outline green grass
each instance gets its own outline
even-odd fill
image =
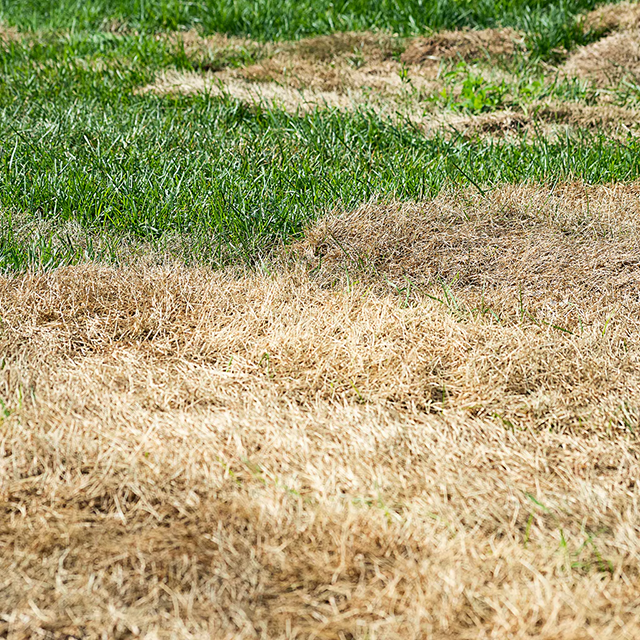
[[[596,0],[457,0],[235,0],[231,2],[224,0],[57,0],[0,0],[0,19],[27,29],[61,29],[77,31],[97,31],[116,25],[144,32],[196,27],[207,33],[220,32],[238,35],[248,35],[261,40],[291,39],[348,30],[382,30],[406,36],[444,28],[514,26],[527,32],[530,47],[543,57],[555,56],[559,47],[569,48],[588,41],[594,34],[584,32],[577,19],[578,15],[596,6]]]
[[[444,85],[443,89],[426,97],[426,101],[452,110],[476,115],[508,108],[527,110],[534,102],[538,104],[548,100],[580,103],[584,105],[593,105],[597,103],[601,92],[584,79],[563,77],[559,74],[552,75],[541,73],[535,64],[511,64],[510,79],[489,80],[484,77],[477,67],[463,61],[458,63],[453,68],[441,71],[440,78]],[[615,91],[609,91],[608,101],[622,107],[637,105],[639,94],[638,87],[625,80]]]
[[[279,111],[249,108],[231,100],[202,97],[167,100],[151,97],[115,101],[110,105],[98,100],[16,104],[2,109],[0,127],[0,205],[3,210],[40,220],[73,221],[99,237],[131,236],[152,243],[171,233],[190,238],[190,258],[216,264],[239,257],[252,262],[276,243],[297,236],[312,217],[337,206],[351,208],[374,197],[418,199],[431,197],[446,184],[476,184],[482,188],[505,182],[584,179],[593,182],[636,178],[640,172],[640,150],[636,140],[623,144],[597,137],[569,138],[554,142],[541,138],[510,144],[495,144],[441,136],[426,138],[412,127],[389,123],[370,113],[345,114],[326,111],[296,118]],[[13,236],[8,224],[4,242],[4,266],[24,268],[20,255],[33,262],[30,251],[7,252],[25,239]],[[60,259],[74,261],[82,257],[69,245]]]
[[[583,133],[557,140],[524,137],[514,143],[470,140],[453,133],[427,137],[410,123],[382,118],[368,110],[348,114],[329,110],[297,115],[214,96],[166,97],[135,95],[135,89],[153,80],[156,71],[168,67],[191,68],[195,65],[182,51],[144,33],[119,36],[110,33],[84,31],[115,16],[127,16],[131,23],[151,28],[173,26],[159,21],[162,11],[151,14],[152,3],[102,2],[65,3],[31,2],[0,2],[4,15],[23,25],[72,28],[70,32],[44,31],[28,42],[17,42],[0,49],[0,268],[17,270],[97,259],[117,259],[121,242],[139,243],[148,247],[165,247],[170,239],[180,259],[217,265],[240,259],[253,264],[278,244],[299,236],[310,220],[335,207],[351,208],[373,198],[426,199],[448,185],[473,185],[482,191],[505,182],[585,180],[591,182],[630,180],[640,176],[640,152],[636,138],[623,142]],[[520,101],[569,92],[571,99],[586,99],[588,89],[545,83],[523,76],[522,86],[508,89]],[[465,110],[480,111],[501,106],[502,93],[493,105],[488,93],[480,106],[471,102],[478,91],[466,68],[457,70],[452,82],[468,82]],[[219,5],[207,14],[200,5],[180,3],[180,24],[192,24],[198,16],[213,30]],[[349,9],[352,20],[391,20],[393,5],[381,4],[378,14],[365,15],[364,4],[354,3]],[[222,65],[248,61],[252,53],[242,52],[218,62]],[[488,24],[489,4],[467,4],[468,16],[483,11]],[[445,13],[464,6],[460,1],[430,5]],[[530,11],[559,10],[565,5],[539,3]],[[506,13],[527,8],[523,3],[502,3]],[[419,3],[398,3],[398,11],[418,11]],[[278,35],[304,34],[293,23]],[[258,34],[265,37],[277,33],[264,30]]]

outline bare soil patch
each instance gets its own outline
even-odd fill
[[[319,222],[273,275],[214,272],[205,269],[85,266],[0,279],[2,369],[0,373],[0,561],[3,567],[0,625],[6,637],[166,637],[326,637],[444,638],[516,637],[577,639],[635,637],[640,634],[638,562],[640,555],[639,423],[640,417],[639,186],[632,186],[504,187],[485,196],[452,192],[424,205],[375,204]]]

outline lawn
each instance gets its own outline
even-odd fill
[[[640,6],[636,2],[408,0],[398,2],[103,0],[0,0],[0,568],[0,634],[4,638],[460,638],[613,639],[639,637],[640,463]]]

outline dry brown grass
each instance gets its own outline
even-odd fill
[[[282,44],[280,49],[296,54],[303,58],[324,61],[334,61],[339,58],[345,58],[355,64],[366,61],[373,61],[388,60],[402,48],[402,40],[389,34],[368,32],[345,32],[307,38],[298,41]]]
[[[449,194],[423,205],[374,205],[317,224],[275,275],[214,273],[201,269],[76,267],[0,280],[3,416],[0,425],[0,634],[9,637],[428,638],[636,638],[640,633],[638,564],[640,548],[637,427],[640,419],[639,185],[586,188],[576,184],[552,190],[510,186],[487,195]],[[449,282],[449,304],[427,297],[437,276]],[[411,291],[394,291],[409,278],[417,282]]]
[[[548,137],[574,129],[588,130],[603,132],[612,137],[619,137],[626,139],[630,135],[637,135],[640,129],[640,112],[634,109],[617,106],[606,102],[602,102],[594,105],[585,105],[575,102],[546,101],[529,103],[526,110],[510,109],[472,116],[447,119],[462,133],[474,136],[494,136],[498,137],[522,134],[524,132],[531,134],[541,133]]]
[[[404,86],[400,76],[400,64],[395,61],[375,61],[362,66],[356,66],[344,60],[331,63],[285,54],[263,60],[247,67],[228,70],[218,75],[222,78],[237,78],[258,83],[273,82],[297,89],[310,89],[324,91],[331,91],[345,94],[365,89],[374,90],[388,95],[398,94]],[[432,74],[420,77],[421,84],[424,79],[433,81],[438,72],[436,68]]]
[[[243,66],[219,69],[214,76],[202,76],[198,82],[196,74],[170,74],[174,79],[181,75],[181,79],[171,83],[173,91],[184,91],[210,84],[213,78],[229,86],[229,91],[243,99],[247,82],[254,83],[269,94],[275,85],[303,94],[296,102],[305,104],[304,92],[329,93],[328,104],[336,103],[335,94],[349,96],[358,103],[371,102],[371,93],[379,97],[391,99],[407,92],[407,84],[401,73],[404,68],[411,80],[411,89],[431,93],[441,86],[436,82],[440,60],[459,59],[470,60],[512,55],[521,42],[521,37],[513,29],[443,32],[427,38],[415,38],[410,44],[399,60],[398,56],[404,45],[400,39],[388,35],[365,32],[340,33],[271,45],[262,45],[256,62]],[[205,64],[204,60],[222,59],[243,49],[258,51],[250,41],[222,37],[202,38],[194,31],[170,37],[193,59],[203,68],[216,70],[215,63]],[[144,90],[167,93],[167,83],[164,76]]]
[[[500,29],[468,30],[444,31],[427,37],[415,38],[409,45],[402,55],[402,59],[406,64],[418,65],[427,64],[444,59],[463,60],[467,61],[500,57],[512,57],[517,51],[525,49],[522,35],[512,29],[504,28]]]
[[[568,59],[563,68],[563,72],[567,75],[588,79],[601,87],[607,87],[616,84],[624,78],[630,78],[636,82],[640,79],[640,29],[617,32],[586,46],[578,48]]]
[[[348,109],[365,105],[381,110],[398,108],[395,99],[407,93],[407,86],[401,78],[401,63],[391,57],[401,44],[398,39],[387,35],[368,33],[340,33],[271,45],[263,45],[258,53],[250,41],[228,40],[222,37],[202,38],[193,31],[172,38],[203,69],[204,73],[169,71],[159,74],[154,83],[140,89],[141,93],[154,92],[160,95],[209,91],[228,94],[243,101],[264,101],[276,104],[290,111],[303,110],[322,106]],[[243,48],[254,52],[258,60],[245,66],[225,67],[219,61],[235,55]],[[412,89],[433,90],[436,86],[437,66],[428,73],[421,72],[413,80]]]
[[[277,51],[251,65],[223,71],[218,75],[225,83],[230,79],[238,79],[256,83],[276,83],[298,90],[310,90],[348,95],[363,95],[363,91],[390,98],[403,93],[407,88],[401,77],[402,63],[392,54],[399,52],[402,45],[398,39],[383,35],[364,32],[360,33],[340,33],[281,44]],[[414,69],[412,75],[413,86],[420,89],[433,86],[439,67],[433,64],[430,69]]]
[[[588,297],[595,304],[595,296],[608,298],[635,297],[640,265],[637,255],[640,239],[637,217],[640,210],[640,184],[635,183],[588,187],[578,184],[546,189],[535,186],[503,187],[484,196],[476,193],[446,193],[425,204],[369,204],[350,212],[326,217],[307,233],[305,240],[292,246],[293,253],[305,261],[323,282],[344,279],[349,269],[367,282],[391,281],[400,286],[406,277],[417,284],[455,280],[467,293],[472,290],[502,296],[507,290],[547,302],[552,296],[579,304],[580,298]]]
[[[18,30],[13,27],[9,27],[5,25],[0,21],[0,44],[5,44],[18,41],[23,37]]]
[[[526,110],[515,107],[475,116],[439,108],[437,101],[429,100],[444,88],[441,70],[457,58],[477,62],[470,67],[470,73],[482,76],[490,83],[514,80],[509,74],[485,63],[500,57],[510,56],[523,46],[521,36],[512,29],[445,32],[428,37],[412,39],[399,60],[397,55],[404,44],[399,38],[373,33],[341,33],[279,44],[259,45],[250,41],[217,36],[202,38],[195,31],[169,36],[201,67],[200,72],[162,71],[153,83],[140,89],[141,93],[153,92],[162,95],[208,91],[215,95],[225,94],[244,102],[274,104],[292,113],[320,108],[354,109],[364,107],[393,118],[407,118],[426,132],[449,130],[451,125],[464,134],[485,137],[516,136],[524,131],[551,136],[575,129],[603,131],[611,136],[626,138],[637,133],[640,115],[637,109],[617,106],[604,99],[593,105],[555,101],[528,104]],[[576,51],[564,66],[563,73],[590,79],[607,86],[637,72],[638,40],[634,31],[623,31]],[[252,52],[249,58],[258,60],[242,66],[225,66],[224,61],[238,55],[241,50]],[[448,88],[455,95],[460,87]],[[626,8],[622,15],[631,14]]]
[[[247,103],[264,103],[277,106],[291,112],[310,110],[317,108],[332,108],[351,109],[362,101],[362,97],[359,93],[351,96],[336,92],[311,89],[296,88],[276,82],[266,82],[254,83],[239,79],[229,78],[224,81],[212,74],[205,75],[193,72],[181,72],[169,70],[158,75],[154,83],[138,90],[142,94],[152,92],[158,95],[187,94],[207,92],[213,95],[227,95]]]
[[[633,29],[640,28],[640,3],[636,2],[624,2],[613,4],[605,4],[588,13],[585,17],[584,24],[586,28],[607,31],[629,30]]]
[[[426,109],[422,99],[443,87],[438,78],[441,61],[456,59],[473,60],[512,55],[521,43],[521,38],[513,29],[496,30],[447,32],[412,40],[400,60],[399,55],[405,44],[401,39],[383,34],[363,33],[340,33],[271,45],[254,45],[249,41],[221,37],[203,38],[192,32],[170,37],[205,71],[216,72],[201,74],[173,72],[161,74],[155,82],[142,90],[160,93],[202,91],[219,82],[232,95],[242,100],[249,94],[264,94],[268,99],[271,94],[288,94],[280,103],[295,108],[324,101],[328,106],[346,107],[365,104],[370,107],[392,113],[408,101],[415,116],[411,119],[418,120]],[[219,61],[235,55],[242,49],[253,52],[258,61],[242,66],[226,66]]]

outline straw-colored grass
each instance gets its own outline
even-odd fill
[[[510,28],[497,29],[442,31],[427,37],[419,37],[412,40],[402,55],[402,60],[407,64],[418,65],[431,64],[444,59],[459,60],[488,60],[498,58],[508,58],[513,56],[519,51],[525,50],[522,34]]]
[[[586,15],[584,21],[584,25],[586,28],[606,31],[618,31],[635,29],[640,27],[640,4],[637,0],[629,2],[623,2],[611,4],[605,4],[600,6]]]
[[[447,86],[446,73],[455,62],[467,61],[471,76],[484,78],[490,86],[514,83],[514,76],[504,70],[504,62],[519,52],[526,53],[522,34],[512,29],[451,30],[409,40],[376,33],[341,33],[274,44],[261,44],[250,40],[219,36],[201,37],[195,31],[161,36],[184,50],[197,67],[197,71],[165,69],[158,72],[153,82],[138,89],[139,93],[154,93],[160,95],[206,93],[228,96],[246,103],[257,103],[282,108],[292,113],[328,108],[343,110],[369,109],[394,120],[408,119],[426,133],[455,130],[466,135],[488,138],[541,134],[550,137],[587,129],[623,139],[637,135],[640,116],[634,102],[619,107],[605,94],[598,96],[594,104],[549,98],[522,103],[515,93],[506,99],[504,107],[474,114],[462,109],[446,109],[441,100],[443,91],[455,100],[460,97],[460,87]],[[560,69],[550,68],[549,81],[561,71],[561,76],[583,78],[603,87],[610,87],[625,79],[633,81],[638,71],[638,35],[633,27],[638,5],[625,5],[617,13],[607,5],[584,17],[586,25],[610,34],[587,46],[577,48]],[[224,60],[239,57],[241,52],[249,53],[246,64],[225,65]]]
[[[563,68],[564,73],[569,76],[584,78],[593,82],[600,87],[607,87],[617,84],[620,80],[629,79],[636,82],[640,74],[640,28],[617,32],[586,46],[578,48],[569,58]]]
[[[640,426],[640,332],[637,187],[572,187],[558,189],[508,188],[487,195],[451,194],[421,206],[371,204],[354,214],[322,221],[271,275],[211,272],[204,269],[85,266],[4,278],[0,283],[2,416],[0,424],[0,635],[9,638],[169,637],[194,638],[634,638],[640,636],[638,434]]]

